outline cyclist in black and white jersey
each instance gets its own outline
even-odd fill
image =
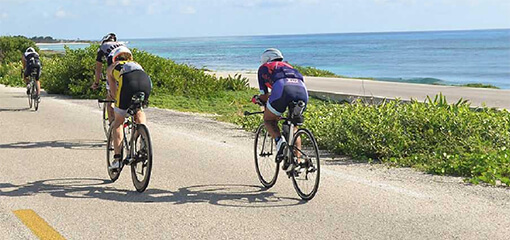
[[[24,81],[27,86],[27,94],[29,94],[29,81],[28,77],[34,70],[37,73],[35,77],[37,88],[37,101],[41,100],[40,99],[39,97],[40,93],[40,81],[39,83],[41,72],[41,66],[42,66],[41,62],[39,58],[39,54],[36,52],[34,48],[30,47],[26,49],[25,53],[23,53],[22,57],[22,61],[24,72]]]
[[[95,77],[95,81],[92,86],[93,89],[97,89],[98,85],[99,87],[99,82],[101,78],[103,65],[103,64],[106,59],[107,65],[108,68],[112,63],[112,59],[108,57],[112,50],[120,46],[124,46],[124,44],[122,43],[117,42],[117,39],[115,34],[113,33],[109,33],[102,38],[101,44],[97,52],[96,60]]]
[[[95,76],[95,80],[91,88],[94,90],[98,88],[100,79],[101,79],[103,66],[105,59],[108,67],[113,64],[111,57],[108,57],[112,51],[114,49],[121,46],[125,44],[117,42],[117,36],[113,33],[109,33],[102,38],[100,47],[97,52],[96,61]],[[107,104],[107,109],[110,123],[114,120],[110,116],[114,117],[114,111],[111,104]],[[108,80],[106,83],[107,94],[106,99],[109,100],[113,100],[109,92]]]

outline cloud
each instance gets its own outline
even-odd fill
[[[54,15],[55,15],[56,18],[64,18],[70,16],[70,14],[64,10],[62,9],[60,9],[56,11]]]
[[[72,13],[61,8],[60,8],[55,12],[54,16],[57,18],[68,18],[73,16],[73,14]]]
[[[191,6],[188,6],[181,8],[181,13],[186,14],[195,14],[197,12],[195,8]]]
[[[0,16],[0,20],[3,20],[8,18],[10,16],[8,14],[4,12],[5,13],[1,13]]]

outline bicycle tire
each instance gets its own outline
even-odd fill
[[[255,135],[254,148],[254,154],[255,166],[256,170],[259,180],[266,189],[272,188],[276,182],[278,177],[279,169],[279,163],[277,163],[275,159],[276,155],[276,147],[272,138],[266,129],[264,124],[261,124],[258,128]],[[269,146],[271,152],[264,152],[266,146]],[[262,166],[267,167],[267,170],[261,170]],[[264,177],[265,173],[267,173],[268,177]]]
[[[108,138],[108,132],[110,127],[110,123],[108,117],[107,105],[105,105],[110,103],[103,103],[102,116],[103,129],[105,134],[105,137]]]
[[[148,186],[150,179],[152,169],[153,159],[152,145],[149,131],[147,127],[143,124],[139,124],[136,131],[135,136],[136,136],[132,147],[134,147],[134,157],[135,159],[133,163],[131,163],[131,170],[132,180],[136,190],[139,192],[144,192]],[[139,175],[141,175],[143,179],[139,180]],[[141,140],[140,145],[138,144],[138,140]]]
[[[113,141],[113,134],[112,127],[109,128],[106,149],[107,154],[106,158],[107,168],[108,174],[112,182],[115,182],[119,177],[122,170],[122,163],[121,165],[121,169],[115,170],[111,170],[110,167],[114,159],[114,154],[115,154],[114,150]],[[123,151],[121,151],[121,159],[123,159]],[[122,144],[120,148],[123,148]]]
[[[292,181],[295,189],[298,194],[302,199],[307,201],[312,199],[318,191],[320,179],[320,160],[319,149],[316,141],[312,133],[307,129],[299,129],[295,134],[289,149],[293,149],[292,154],[292,158],[295,165],[296,152],[300,152],[300,154],[306,155],[304,152],[303,142],[310,144],[307,149],[311,153],[304,157],[311,160],[307,161],[304,168],[305,172],[297,172],[295,169],[292,173]],[[296,141],[301,138],[301,149],[296,147]],[[315,170],[310,172],[308,170],[309,165],[311,161],[313,161],[311,166],[314,166]],[[312,181],[311,186],[308,181],[309,176],[315,175]],[[303,141],[303,136],[303,135],[307,135],[307,140]],[[305,186],[310,186],[312,187],[305,190]]]

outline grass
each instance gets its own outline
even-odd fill
[[[490,84],[476,83],[468,83],[470,84],[456,85],[459,86],[464,87],[481,88],[499,89],[501,88],[498,87]]]

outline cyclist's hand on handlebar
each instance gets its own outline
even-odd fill
[[[263,106],[266,104],[261,100],[259,95],[254,95],[251,100],[252,102],[253,103],[258,105]]]
[[[99,85],[99,83],[95,82],[94,82],[91,87],[91,89],[96,90],[98,89]]]

